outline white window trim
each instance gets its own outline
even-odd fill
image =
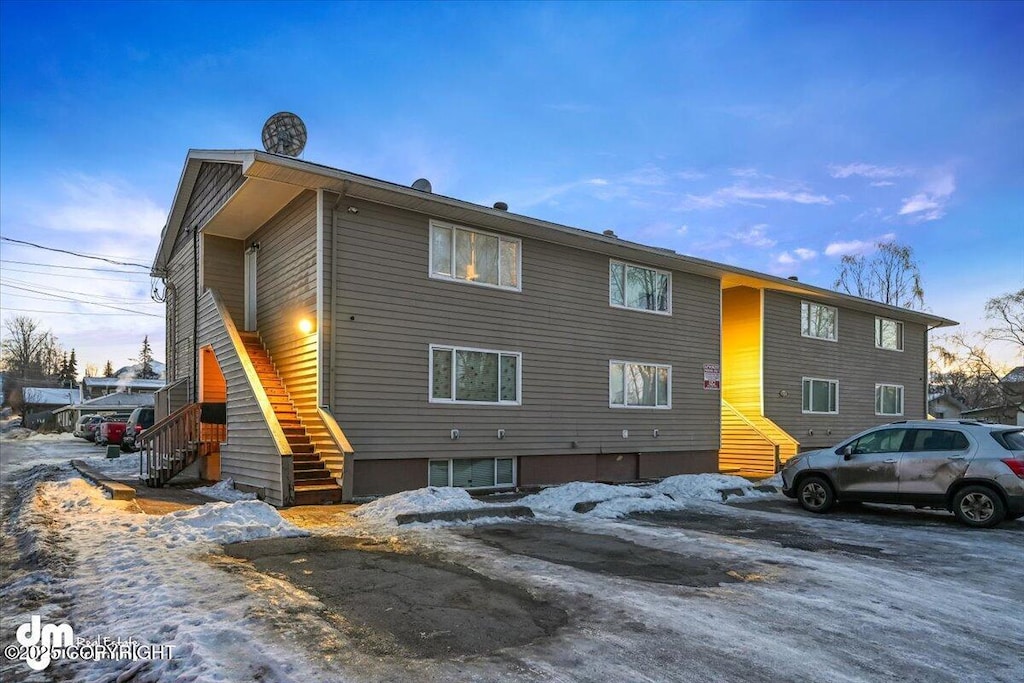
[[[877,383],[875,386],[875,394],[874,398],[875,408],[875,415],[880,416],[903,416],[905,408],[905,389],[904,385],[900,385],[883,383]],[[879,412],[878,408],[880,401],[879,393],[881,389],[886,387],[891,388],[895,387],[899,389],[899,412],[891,413]]]
[[[467,459],[492,459],[494,467],[494,479],[496,483],[492,486],[466,487],[458,487],[465,491],[498,489],[499,488],[515,488],[517,485],[517,470],[515,457],[493,456],[486,456],[483,458],[464,458]],[[512,460],[512,483],[497,483],[497,459],[506,460]],[[432,463],[440,461],[447,462],[448,468],[448,487],[452,487],[453,475],[453,461],[460,458],[429,458],[427,464],[427,482],[429,487],[430,466]]]
[[[902,321],[894,319],[876,316],[875,331],[875,347],[882,350],[900,352],[904,352],[904,339],[905,325]],[[879,321],[887,321],[897,323],[899,331],[898,338],[898,347],[894,349],[882,346],[879,337]]]
[[[840,391],[839,380],[830,378],[808,377],[801,377],[801,409],[802,414],[813,415],[834,415],[839,414],[840,408]],[[836,388],[836,406],[834,411],[821,411],[807,410],[803,409],[804,402],[803,389],[805,381],[814,381],[825,382],[831,384],[835,384]]]
[[[609,259],[608,274],[608,298],[610,307],[618,309],[670,317],[672,313],[672,272],[648,266],[623,261],[615,259]],[[612,297],[611,266],[614,264],[620,264],[627,268],[632,267],[639,268],[652,271],[656,273],[668,276],[667,299],[667,311],[662,311],[652,310],[644,308],[637,308],[624,305],[620,305],[613,302]]]
[[[838,308],[812,301],[802,300],[801,303],[800,328],[801,336],[805,338],[836,343],[838,343],[839,329],[839,322]],[[835,328],[835,338],[821,337],[805,333],[803,326],[803,317],[802,312],[804,304],[830,309],[834,312]]]
[[[520,238],[431,219],[429,223],[428,238],[428,274],[431,279],[507,291],[521,292],[523,279],[522,264],[522,242]],[[455,230],[465,231],[497,238],[499,242],[499,281],[500,279],[500,240],[517,243],[517,285],[512,287],[464,279],[455,277],[456,267]],[[452,243],[450,268],[452,275],[433,273],[433,231],[435,227],[445,228],[452,230]]]
[[[642,361],[615,359],[610,359],[608,365],[608,393],[609,407],[615,409],[638,410],[670,410],[672,406],[672,366],[667,364]],[[668,377],[667,384],[668,388],[667,405],[644,406],[638,405],[625,405],[612,403],[612,388],[610,384],[611,379],[610,375],[612,365],[617,363],[624,364],[650,366],[658,368],[666,368],[668,371]]]
[[[444,344],[430,344],[428,354],[428,398],[430,403],[458,405],[511,406],[522,406],[522,362],[523,356],[522,352],[457,346]],[[499,355],[499,376],[500,374],[500,355],[517,356],[516,370],[517,396],[517,401],[504,401],[500,399],[500,385],[499,388],[499,400],[495,402],[483,401],[468,401],[455,399],[456,379],[455,367],[453,354],[451,386],[451,398],[434,398],[433,393],[433,356],[435,350],[480,352]]]

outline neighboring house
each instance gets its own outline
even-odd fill
[[[943,390],[941,391],[934,391],[929,394],[928,401],[928,415],[936,419],[955,419],[960,417],[964,411],[968,411],[968,406],[947,392]]]
[[[114,393],[154,393],[167,383],[162,379],[137,379],[127,375],[119,377],[84,377],[81,386],[82,401]]]
[[[55,410],[74,401],[78,397],[79,389],[55,388],[22,387],[14,390],[21,393],[20,399],[23,403],[22,413],[23,417],[23,426],[35,430],[53,416]]]
[[[103,395],[92,399],[66,405],[53,412],[57,419],[57,424],[63,428],[68,429],[74,428],[78,420],[82,415],[95,414],[105,415],[130,413],[137,407],[154,407],[154,393],[137,393],[131,394],[122,392]]]
[[[218,434],[192,450],[209,478],[229,477],[276,505],[350,499],[433,485],[490,488],[555,484],[573,480],[625,481],[724,470],[771,474],[778,461],[799,449],[826,445],[879,422],[925,417],[927,330],[953,322],[776,277],[510,213],[282,156],[253,151],[191,151],[188,156],[152,269],[167,287],[167,386],[156,395],[158,422],[142,441],[156,482],[166,480],[168,452],[186,447],[168,436],[175,430]],[[203,431],[216,421],[227,422],[216,432]]]
[[[999,382],[999,389],[1004,401],[1000,404],[962,412],[962,417],[1002,424],[1024,426],[1024,371],[1024,366],[1018,366],[1001,378]]]

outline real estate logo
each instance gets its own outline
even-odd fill
[[[53,661],[62,659],[90,661],[113,660],[121,661],[172,660],[174,646],[145,644],[132,638],[86,638],[76,637],[72,626],[68,624],[44,624],[40,615],[31,615],[29,621],[20,625],[16,631],[17,645],[10,645],[3,650],[9,660],[24,660],[29,668],[37,672],[45,670]]]

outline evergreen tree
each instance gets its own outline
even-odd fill
[[[158,374],[154,370],[152,366],[153,358],[150,344],[146,335],[144,339],[139,357],[135,359],[141,366],[137,377],[141,379],[154,379],[158,378]]]
[[[107,378],[112,378],[115,376],[113,367],[111,361],[107,359],[103,372],[103,376]]]
[[[68,361],[67,370],[68,380],[72,386],[78,381],[77,378],[78,372],[76,354],[75,349],[72,349]]]

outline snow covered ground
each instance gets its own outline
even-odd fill
[[[332,614],[321,599],[277,576],[259,574],[245,563],[223,556],[222,543],[262,538],[285,539],[307,534],[260,501],[219,502],[162,516],[142,515],[132,503],[106,500],[66,465],[74,457],[129,478],[137,469],[137,455],[107,461],[98,448],[70,437],[37,437],[0,441],[3,524],[0,643],[13,646],[15,629],[36,613],[44,622],[73,624],[76,636],[120,638],[173,647],[173,659],[148,662],[58,662],[34,675],[23,661],[0,659],[1,680],[388,681],[392,680],[559,681],[1018,681],[1024,679],[1024,595],[1024,524],[1018,521],[985,532],[965,529],[934,513],[875,511],[809,516],[778,495],[755,491],[745,479],[715,475],[672,477],[650,487],[574,483],[545,490],[515,502],[533,508],[537,520],[396,526],[395,514],[488,506],[458,489],[421,489],[363,505],[342,528],[318,527],[315,534],[352,534],[444,560],[518,587],[567,611],[569,622],[553,637],[481,657],[443,661],[361,656],[344,633],[345,614]],[[730,577],[730,582],[705,586],[630,578],[621,569],[641,550],[674,567],[709,567]],[[738,488],[745,494],[723,505],[721,490]],[[222,485],[213,497],[239,497]],[[595,504],[582,513],[572,511],[578,503]]]

